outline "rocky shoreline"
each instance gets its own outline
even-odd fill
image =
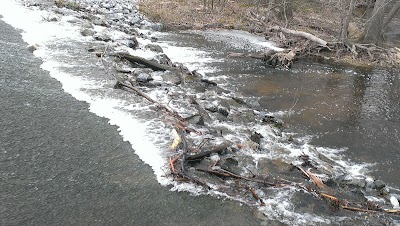
[[[223,193],[233,198],[242,200],[252,206],[263,206],[267,204],[263,201],[267,193],[279,192],[279,188],[303,192],[317,201],[328,200],[325,209],[329,209],[331,205],[344,209],[360,212],[372,212],[382,214],[400,214],[392,210],[398,197],[381,181],[366,177],[353,178],[349,176],[347,170],[335,163],[333,159],[320,153],[315,149],[292,157],[284,145],[300,149],[306,143],[285,131],[283,122],[261,109],[257,101],[221,87],[210,78],[195,71],[190,70],[178,62],[172,62],[157,43],[157,38],[152,32],[162,30],[162,24],[150,22],[139,13],[136,2],[128,0],[109,1],[105,0],[83,0],[77,1],[57,0],[54,4],[47,1],[28,1],[24,4],[29,7],[35,7],[52,12],[51,16],[43,19],[54,23],[64,16],[73,16],[70,22],[81,26],[81,35],[95,40],[98,44],[86,49],[101,60],[103,68],[116,80],[115,88],[125,90],[140,96],[154,108],[154,113],[164,118],[164,123],[174,131],[174,141],[168,153],[169,161],[167,176],[177,183],[193,183],[199,185],[206,192],[212,190],[214,194]],[[145,94],[152,90],[158,90],[163,96],[162,100],[155,99]],[[365,195],[355,197],[345,193],[352,188]],[[365,202],[365,196],[381,197],[377,203]],[[153,57],[147,58],[135,55],[138,50],[149,53]],[[274,155],[273,157],[254,160],[253,155]],[[332,196],[324,196],[329,191]],[[270,145],[275,142],[283,145]],[[114,35],[117,30],[121,35]],[[312,172],[304,168],[312,168]]]

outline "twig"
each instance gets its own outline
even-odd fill
[[[175,175],[176,172],[172,158],[173,157],[169,157],[169,162],[171,169],[171,170]]]

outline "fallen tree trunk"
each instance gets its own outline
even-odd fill
[[[257,54],[249,53],[242,53],[232,52],[228,52],[228,57],[235,58],[252,58],[264,60],[270,59],[273,55],[277,53],[278,51],[272,49],[268,49],[261,53],[255,53]]]
[[[179,113],[158,102],[154,100],[146,94],[141,91],[137,88],[131,85],[123,83],[124,82],[117,81],[117,82],[114,87],[115,88],[117,89],[123,87],[127,88],[133,91],[139,95],[143,97],[147,100],[154,104],[156,104],[159,108],[163,109],[174,116],[176,118],[181,121],[185,121],[183,117],[179,115]]]
[[[262,60],[271,65],[275,67],[276,66],[282,66],[288,68],[290,68],[293,62],[296,55],[296,49],[280,51],[277,51],[272,49],[268,49],[263,53],[258,53],[254,54],[250,53],[244,53],[228,52],[228,57],[237,58],[252,58]]]
[[[223,144],[218,146],[212,149],[213,150],[206,151],[192,155],[187,155],[185,160],[190,161],[195,161],[203,159],[205,157],[209,156],[213,153],[218,153],[224,151],[228,146],[229,145],[225,143]]]
[[[132,63],[137,63],[148,67],[155,71],[177,70],[176,68],[161,64],[158,63],[153,61],[148,60],[144,58],[128,54],[128,53],[121,52],[117,52],[117,53],[110,54],[113,56],[116,56],[127,60]]]
[[[316,36],[306,32],[293,30],[284,28],[278,26],[274,26],[269,29],[270,31],[274,31],[281,32],[295,36],[304,38],[317,43],[321,46],[329,48],[327,45],[328,42]]]

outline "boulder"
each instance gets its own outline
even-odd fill
[[[109,36],[105,34],[100,34],[98,33],[93,36],[95,40],[100,41],[108,42],[112,40],[110,36],[109,38]]]
[[[153,79],[150,74],[144,73],[140,73],[136,78],[136,80],[137,82],[146,83],[153,80]]]
[[[87,28],[83,29],[82,29],[80,33],[81,33],[82,36],[93,36],[95,35],[95,31],[91,29]]]
[[[250,140],[251,140],[256,143],[259,144],[260,144],[261,140],[262,137],[263,139],[263,137],[260,133],[256,132],[255,132],[250,136]]]
[[[161,53],[163,54],[160,54],[154,57],[154,59],[158,61],[158,63],[170,66],[172,66],[172,62],[169,57],[165,54]]]
[[[97,19],[93,19],[92,22],[94,24],[100,26],[108,27],[110,26],[108,22],[104,19],[96,18]]]
[[[139,43],[138,42],[136,38],[137,37],[133,37],[128,41],[127,46],[132,49],[136,49],[137,48]]]
[[[225,107],[221,106],[219,106],[217,110],[217,112],[226,117],[229,115],[229,109]]]
[[[158,45],[154,44],[149,44],[145,46],[145,48],[150,50],[154,52],[158,52],[163,53],[163,49]]]

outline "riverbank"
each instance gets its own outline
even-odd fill
[[[271,103],[262,105],[258,97],[240,94],[233,82],[223,82],[220,75],[199,73],[195,69],[190,70],[177,59],[173,63],[168,56],[179,55],[181,59],[187,48],[177,48],[176,42],[165,43],[159,40],[172,36],[175,41],[179,38],[188,38],[189,43],[180,46],[187,47],[195,43],[195,38],[203,38],[208,34],[176,34],[156,32],[161,26],[144,20],[133,5],[123,5],[132,1],[107,1],[100,2],[80,1],[80,5],[61,5],[51,8],[50,13],[38,18],[39,24],[51,27],[55,34],[66,31],[60,39],[38,43],[35,53],[46,62],[45,68],[64,85],[65,90],[81,100],[88,102],[92,112],[110,119],[110,123],[118,125],[121,135],[132,144],[137,155],[146,163],[150,165],[158,182],[176,191],[187,191],[195,195],[205,194],[237,200],[257,208],[269,219],[295,225],[341,222],[351,215],[353,224],[365,222],[364,216],[354,218],[352,213],[345,210],[356,204],[359,211],[366,211],[365,197],[340,193],[350,190],[372,197],[379,196],[381,191],[385,191],[385,197],[381,197],[376,204],[387,209],[392,208],[393,204],[381,199],[397,194],[378,179],[368,177],[365,170],[358,170],[359,164],[348,161],[340,152],[310,145],[307,139],[284,128],[279,118],[282,114],[274,115],[267,111]],[[222,63],[217,68],[232,79],[244,76],[233,76],[228,71],[228,67],[237,67],[241,73],[249,67],[260,67],[263,80],[269,69],[252,61],[246,67],[240,59],[219,60],[213,55],[202,68],[214,63]],[[332,188],[337,196],[345,206],[332,214],[330,203],[313,182],[302,177],[315,174],[323,180],[318,186]],[[225,34],[220,46],[211,41],[207,43],[213,50],[205,54],[215,54],[216,50],[226,49],[227,40],[235,42],[234,33]],[[192,55],[203,51],[195,46],[186,60],[203,61],[205,55]],[[20,28],[29,34],[50,30],[35,28],[33,32],[29,26]],[[180,202],[171,202],[167,207],[178,211],[182,208]],[[248,84],[255,75],[251,73],[243,83],[251,89],[258,86]],[[201,205],[197,207],[203,218],[207,215],[202,208],[208,208]],[[222,32],[210,32],[210,35],[220,36]],[[313,171],[302,171],[303,167],[311,167]],[[21,26],[37,19],[32,17]],[[279,77],[292,77],[282,75],[271,69]],[[290,112],[297,104],[290,103]],[[354,202],[350,203],[342,199],[346,197]],[[288,75],[293,71],[280,70]],[[171,134],[175,138],[172,146]],[[236,223],[234,218],[226,218]],[[205,209],[214,213],[219,211]],[[229,48],[233,51],[241,48]],[[310,67],[311,72],[316,67]],[[314,206],[320,207],[317,211]]]
[[[355,10],[356,19],[350,23],[348,31],[349,40],[355,45],[347,45],[338,41],[341,19],[343,12],[334,3],[326,5],[313,1],[294,1],[293,6],[293,15],[290,19],[281,17],[280,13],[270,9],[267,4],[236,1],[213,1],[213,5],[208,1],[196,1],[192,0],[180,1],[166,1],[144,0],[140,2],[140,11],[152,20],[163,24],[165,30],[208,29],[231,29],[247,31],[264,37],[268,40],[274,42],[277,46],[289,50],[296,49],[296,57],[286,56],[284,60],[291,57],[293,61],[308,59],[325,63],[370,69],[377,67],[399,70],[400,60],[400,49],[386,44],[384,48],[373,45],[355,44],[362,36],[362,24],[364,12],[360,9]],[[295,31],[306,32],[327,42],[327,46],[316,45],[312,40],[286,33],[281,30],[271,32],[271,28],[278,26]],[[267,62],[270,60],[264,58]]]

